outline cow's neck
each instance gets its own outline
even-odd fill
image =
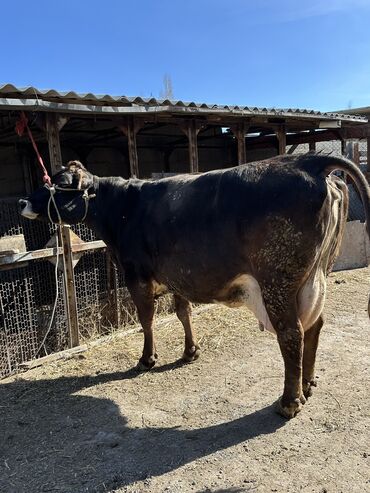
[[[121,177],[107,178],[100,178],[94,177],[94,190],[96,197],[90,200],[89,209],[85,222],[91,229],[113,249],[117,246],[118,235],[124,220],[130,213],[139,199],[140,182],[135,180],[125,180]]]

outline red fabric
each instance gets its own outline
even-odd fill
[[[28,121],[26,116],[24,112],[22,111],[19,119],[16,123],[15,129],[18,136],[23,136],[25,128],[31,141],[31,142],[37,156],[38,161],[43,172],[43,182],[49,184],[51,187],[51,179],[44,164],[43,160],[39,152],[35,141],[34,141],[32,133],[28,125]]]

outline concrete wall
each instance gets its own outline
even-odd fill
[[[352,222],[347,222],[341,249],[333,270],[337,271],[364,267],[370,265],[370,243],[366,229],[365,224],[358,221],[350,221]]]

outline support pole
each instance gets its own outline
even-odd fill
[[[287,153],[286,152],[286,135],[285,128],[282,124],[280,127],[275,130],[276,135],[278,140],[278,153],[279,155]]]
[[[63,270],[65,291],[64,296],[65,306],[67,317],[69,348],[79,345],[78,320],[77,304],[73,265],[73,256],[71,242],[70,226],[63,226],[59,227],[60,236],[63,248]],[[56,114],[46,114],[46,130],[49,149],[51,171],[53,175],[60,170],[62,163],[61,151],[59,135],[59,130],[67,120],[61,118]]]
[[[367,166],[366,170],[365,175],[366,176],[369,183],[370,183],[370,137],[368,137],[367,140]]]
[[[46,113],[46,129],[49,151],[51,170],[52,176],[59,171],[63,165],[60,145],[59,132],[64,125],[67,121],[67,117],[62,117],[55,113]]]
[[[124,124],[120,125],[121,130],[126,136],[128,140],[128,149],[129,153],[130,173],[133,178],[134,177],[139,178],[139,169],[137,149],[136,136],[137,133],[141,127],[143,123],[137,121],[133,116],[129,116]]]
[[[230,128],[233,133],[235,137],[237,142],[238,160],[238,165],[245,164],[246,162],[246,135],[248,131],[249,126],[245,122],[241,122],[237,124],[230,127]]]
[[[180,125],[181,129],[186,135],[188,139],[189,158],[190,166],[190,173],[195,173],[199,172],[199,164],[198,149],[197,136],[199,132],[205,125],[201,122],[194,119],[191,119]]]

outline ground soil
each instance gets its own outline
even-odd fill
[[[202,348],[201,358],[193,364],[182,365],[176,360],[182,353],[183,334],[175,317],[166,320],[157,329],[159,363],[150,373],[139,374],[133,370],[141,351],[142,334],[118,335],[71,360],[54,363],[0,382],[0,492],[154,492],[282,492],[370,492],[370,326],[366,311],[370,274],[369,268],[331,274],[326,309],[326,323],[321,336],[317,365],[318,387],[298,417],[288,421],[275,414],[274,403],[282,391],[283,377],[282,359],[274,336],[259,330],[258,324],[248,311],[214,307],[194,314]]]

